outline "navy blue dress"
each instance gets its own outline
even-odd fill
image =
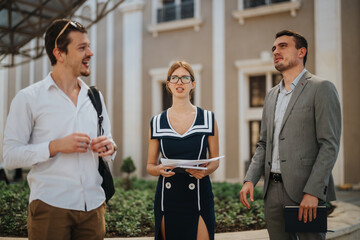
[[[200,215],[206,224],[210,239],[214,239],[215,221],[214,205],[212,189],[209,175],[199,180],[184,171],[184,169],[176,168],[174,176],[166,178],[160,175],[158,181],[155,198],[154,208],[155,222],[155,239],[162,239],[160,229],[162,219],[164,216],[165,226],[165,232],[166,240],[192,240],[196,240],[199,217]],[[151,121],[151,139],[158,139],[161,153],[163,158],[176,159],[183,159],[194,160],[207,158],[208,140],[208,136],[214,136],[214,113],[197,107],[197,112],[193,124],[185,134],[181,135],[176,132],[171,126],[168,119],[167,110],[158,115],[153,117]]]

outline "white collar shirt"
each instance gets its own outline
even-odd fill
[[[285,88],[284,84],[284,80],[282,80],[279,84],[279,91],[277,100],[276,105],[274,120],[273,146],[271,147],[273,148],[272,161],[271,172],[276,173],[281,173],[279,153],[279,139],[280,131],[284,116],[289,102],[292,96],[292,94],[297,84],[306,71],[306,69],[302,69],[304,70],[294,79],[290,86],[291,88],[288,92]]]
[[[85,133],[92,139],[97,137],[97,113],[87,94],[89,87],[79,78],[79,83],[81,88],[78,97],[76,107],[70,99],[55,83],[50,73],[45,79],[26,88],[21,90],[12,101],[4,133],[4,143],[3,154],[5,166],[10,169],[19,168],[31,168],[27,177],[30,188],[30,195],[29,202],[38,199],[50,205],[61,208],[84,211],[89,211],[98,207],[105,201],[105,195],[101,186],[102,178],[98,171],[98,155],[89,150],[84,153],[59,153],[50,158],[49,147],[50,141],[62,138],[75,132]],[[104,133],[112,142],[110,121],[107,114],[102,95],[100,94],[103,110],[102,114],[104,118],[102,125],[104,129]],[[105,161],[111,161],[116,155],[105,157]]]

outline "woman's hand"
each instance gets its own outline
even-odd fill
[[[159,170],[159,175],[162,175],[164,177],[170,177],[176,174],[174,173],[176,172],[170,171],[167,170],[171,170],[175,167],[165,166],[161,164],[157,166]]]
[[[206,170],[189,169],[186,169],[186,173],[187,172],[197,179],[201,179],[206,176],[208,175],[206,171]],[[207,166],[206,162],[205,164],[200,165],[201,167],[205,167]]]

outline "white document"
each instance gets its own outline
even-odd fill
[[[196,166],[202,164],[211,162],[224,158],[224,156],[222,156],[218,157],[209,159],[189,160],[179,159],[169,159],[161,158],[161,162],[164,166],[168,166],[184,168],[195,169],[201,170],[205,170],[208,168],[204,167]]]

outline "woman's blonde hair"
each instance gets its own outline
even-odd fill
[[[191,80],[192,82],[195,81],[195,77],[194,72],[190,64],[185,61],[175,61],[170,67],[168,71],[167,78],[167,82],[169,82],[172,74],[175,70],[181,67],[182,67],[188,71],[191,77]],[[172,93],[170,89],[169,90],[168,84],[166,84],[166,88],[171,95]],[[194,89],[194,88],[193,87],[190,91],[190,99]]]

